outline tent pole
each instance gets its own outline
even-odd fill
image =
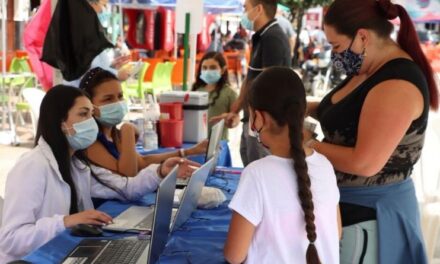
[[[6,30],[7,10],[7,5],[6,1],[8,0],[2,0],[2,7],[1,5],[2,13],[2,26],[1,24],[2,32],[2,70],[3,76],[6,72],[6,56],[7,52],[6,51],[7,47],[6,38],[7,37]]]
[[[61,73],[60,70],[52,67],[53,71],[53,86],[54,86],[58,84],[62,83],[63,78]],[[51,17],[52,19],[56,6],[57,6],[58,0],[50,0],[51,2]]]
[[[183,82],[183,86],[182,90],[185,91],[187,91],[188,87],[188,67],[189,47],[189,43],[190,27],[191,15],[190,13],[186,13],[185,18],[185,25],[184,44],[184,71]]]
[[[7,104],[6,100],[7,96],[7,93],[5,85],[6,63],[7,58],[7,54],[6,49],[7,49],[6,42],[6,36],[7,38],[6,29],[6,23],[7,15],[6,0],[1,0],[1,15],[2,13],[1,22],[1,37],[2,41],[1,45],[2,51],[2,72],[1,89],[1,93],[4,97],[2,100],[2,111],[3,109],[2,118],[2,130],[6,130],[6,118],[7,112],[6,114]]]
[[[119,6],[120,18],[120,31],[121,43],[125,43],[124,26],[124,20],[123,13],[122,0],[119,0],[118,2]]]

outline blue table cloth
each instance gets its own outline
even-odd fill
[[[227,201],[218,207],[213,209],[205,210],[199,209],[194,212],[191,217],[181,228],[170,234],[169,240],[165,249],[158,262],[159,263],[213,263],[225,263],[223,255],[223,246],[226,239],[228,229],[231,216],[231,212],[227,206],[237,187],[241,169],[221,168],[216,171],[216,173],[208,178],[206,185],[216,187],[222,190],[227,197]],[[64,258],[83,238],[70,236],[68,229],[43,246],[24,258],[24,259],[33,263],[43,264],[48,263],[60,263]],[[155,199],[155,194],[149,194],[139,201],[132,203],[124,203],[117,201],[109,201],[103,204],[99,209],[115,217],[131,205],[150,205],[154,203]],[[105,232],[105,236],[112,238],[130,236],[130,234],[122,234]]]
[[[217,166],[229,167],[233,166],[232,165],[232,161],[230,152],[227,141],[226,140],[222,140],[221,142],[220,140],[220,150],[218,162]],[[179,149],[177,148],[160,148],[156,150],[149,151],[145,151],[142,147],[143,146],[137,146],[137,150],[141,155],[152,154],[157,154],[161,153],[175,151]],[[201,164],[205,163],[205,154],[201,155],[190,156],[189,159],[197,162]],[[182,148],[186,149],[191,147],[195,145],[196,144],[188,143],[183,143]]]

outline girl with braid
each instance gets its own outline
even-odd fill
[[[303,146],[303,125],[306,108],[305,89],[300,79],[290,68],[272,67],[260,74],[253,83],[248,97],[251,129],[262,145],[269,149],[272,154],[249,165],[243,171],[238,188],[229,206],[233,211],[229,232],[224,250],[226,260],[231,263],[305,263],[309,264],[324,263],[339,263],[338,212],[339,193],[332,165],[324,156],[309,148]]]

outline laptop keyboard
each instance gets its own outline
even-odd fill
[[[107,264],[112,263],[119,264],[117,263],[126,264],[135,264],[140,257],[144,250],[150,242],[149,240],[122,239],[118,240],[112,240],[106,248],[102,253],[93,263],[100,264]]]
[[[189,178],[186,179],[178,178],[176,182],[176,185],[179,186],[187,186],[189,181]]]
[[[150,214],[138,223],[135,227],[135,229],[139,229],[141,230],[145,229],[147,230],[151,230],[154,214],[155,213],[150,213]]]

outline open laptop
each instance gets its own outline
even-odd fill
[[[210,133],[208,146],[206,154],[205,161],[207,161],[213,158],[214,158],[214,165],[209,172],[209,175],[213,173],[217,164],[218,155],[219,151],[219,143],[220,143],[223,130],[224,126],[224,120],[221,120],[213,126],[212,127]],[[188,185],[189,179],[178,179],[177,182],[177,186],[178,188],[182,188]]]
[[[141,240],[135,237],[110,240],[106,239],[83,239],[80,243],[66,258],[62,264],[87,264],[92,263],[96,264],[103,263],[130,263],[143,264],[147,263],[151,264],[156,263],[166,245],[168,238],[171,218],[173,198],[177,173],[177,165],[168,176],[161,182],[156,198],[156,209],[153,214],[154,215],[152,225],[151,236]]]
[[[134,232],[136,233],[144,231],[151,231],[152,229],[153,219],[155,215],[155,211],[159,208],[161,210],[169,210],[168,205],[171,204],[171,210],[172,210],[178,167],[177,165],[160,184],[157,193],[155,205],[147,207],[145,206],[131,206],[113,219],[113,224],[108,225],[103,227],[104,230],[122,232]],[[170,186],[172,182],[175,186]]]
[[[187,186],[184,191],[182,198],[179,203],[178,209],[173,209],[173,216],[175,211],[176,212],[172,222],[171,231],[177,230],[180,226],[186,222],[196,208],[197,207],[197,203],[204,187],[210,171],[215,163],[215,159],[211,158],[202,166],[194,172],[190,178]]]

